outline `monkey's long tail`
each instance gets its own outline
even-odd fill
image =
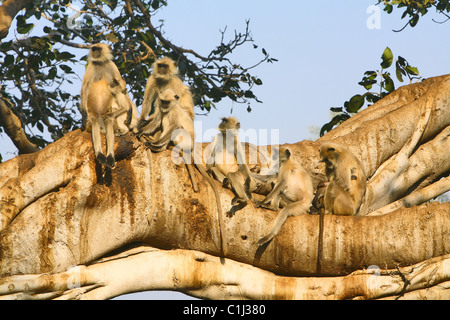
[[[219,194],[217,188],[217,187],[212,179],[207,173],[203,165],[201,164],[196,164],[197,169],[199,170],[202,175],[208,182],[212,188],[214,192],[216,200],[216,204],[217,208],[218,216],[220,231],[220,235],[219,239],[220,243],[220,249],[223,256],[224,257],[225,257],[227,252],[224,237],[225,234],[224,229],[225,228],[223,218],[222,207]]]
[[[318,249],[316,267],[316,271],[317,273],[321,273],[322,262],[323,250],[323,239],[324,219],[324,208],[321,208],[320,211],[319,220],[319,224]]]
[[[281,228],[287,219],[288,217],[295,216],[308,213],[311,201],[307,201],[303,200],[292,203],[283,208],[278,214],[273,225],[272,229],[266,236],[259,240],[257,244],[261,246],[270,241],[278,234]]]

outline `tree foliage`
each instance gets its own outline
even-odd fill
[[[358,84],[367,91],[363,94],[357,94],[353,96],[347,101],[344,102],[343,107],[333,107],[329,109],[335,114],[332,119],[321,128],[320,135],[322,136],[327,132],[331,131],[335,127],[345,121],[365,107],[368,107],[394,91],[396,87],[390,70],[395,67],[395,76],[399,82],[404,82],[404,77],[408,77],[410,84],[417,80],[422,79],[419,75],[419,70],[415,67],[411,66],[405,58],[398,56],[394,63],[394,56],[390,48],[386,47],[381,57],[380,69],[375,71],[366,71],[362,79]],[[373,91],[374,87],[378,86],[378,91]]]
[[[382,54],[380,66],[382,70],[370,71],[366,71],[362,79],[358,84],[364,87],[367,91],[366,93],[353,95],[348,101],[345,101],[343,107],[331,107],[330,109],[334,114],[332,119],[327,123],[323,125],[320,131],[320,136],[322,136],[364,108],[369,106],[395,90],[395,84],[390,72],[386,69],[392,67],[394,55],[388,46]],[[383,9],[387,14],[391,14],[395,8],[404,10],[401,19],[408,18],[408,21],[400,30],[393,30],[397,32],[404,30],[407,26],[416,27],[420,17],[428,13],[430,9],[435,8],[437,13],[443,15],[446,19],[437,23],[443,23],[450,19],[450,4],[449,0],[421,0],[417,1],[403,0],[378,0],[378,4],[384,5]],[[410,65],[405,58],[399,56],[395,61],[395,75],[399,82],[403,82],[403,78],[407,76],[411,84],[415,80],[421,79],[418,68]],[[370,91],[374,85],[378,85],[380,90],[376,92]]]
[[[404,9],[401,17],[402,19],[407,18],[408,22],[400,29],[395,31],[400,31],[404,30],[408,26],[415,27],[419,21],[420,18],[428,13],[430,9],[434,8],[437,13],[444,16],[446,18],[442,21],[434,21],[439,23],[443,23],[450,19],[450,4],[449,0],[418,0],[413,1],[409,0],[378,0],[378,4],[383,4],[384,8],[384,11],[391,14],[396,6],[399,9]]]
[[[141,104],[147,78],[151,73],[151,66],[155,59],[168,55],[177,62],[181,76],[193,90],[196,107],[207,112],[218,102],[225,98],[247,105],[248,111],[252,102],[260,102],[252,90],[253,86],[262,84],[262,80],[251,73],[253,68],[264,62],[273,62],[266,50],[257,46],[251,36],[248,20],[244,32],[235,32],[231,38],[223,31],[218,45],[206,55],[199,54],[193,50],[184,48],[169,41],[164,34],[163,25],[157,26],[153,24],[152,17],[166,5],[168,1],[158,0],[145,1],[135,0],[119,1],[115,0],[81,1],[73,3],[69,0],[39,1],[16,1],[24,4],[25,10],[15,17],[16,26],[14,31],[9,30],[9,36],[3,39],[0,48],[0,66],[1,98],[11,110],[20,120],[31,141],[39,147],[43,147],[49,143],[48,133],[54,141],[80,126],[79,96],[77,88],[81,83],[88,45],[92,43],[103,42],[110,44],[115,55],[115,62],[126,81],[137,106]],[[253,65],[244,66],[232,59],[231,55],[237,48],[250,45],[260,56]],[[5,132],[0,125],[0,133]]]

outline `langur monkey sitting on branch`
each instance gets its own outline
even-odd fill
[[[348,149],[341,145],[330,142],[326,142],[320,146],[319,150],[321,159],[326,165],[325,173],[328,180],[319,184],[313,203],[315,207],[319,209],[320,216],[319,221],[319,235],[317,265],[317,272],[320,273],[322,265],[324,221],[324,214],[347,215],[355,215],[358,211],[366,191],[366,176],[360,162]]]
[[[218,127],[219,133],[214,137],[213,142],[209,145],[205,151],[207,156],[206,162],[208,171],[220,182],[225,185],[229,183],[236,196],[232,201],[232,205],[243,203],[247,203],[252,197],[250,192],[255,188],[254,182],[251,178],[251,173],[245,161],[245,155],[238,136],[239,135],[240,123],[237,118],[233,117],[223,118]]]
[[[161,122],[151,122],[147,127],[148,132],[144,132],[144,134],[149,134],[148,140],[145,144],[153,151],[158,152],[171,148],[178,155],[181,153],[182,158],[185,163],[192,182],[194,191],[198,193],[198,188],[192,164],[195,134],[193,120],[188,112],[178,104],[179,97],[170,87],[159,94],[156,103],[157,112],[161,115]],[[212,179],[206,172],[206,170],[202,163],[195,161],[194,164],[213,189],[216,199],[220,229],[220,236],[221,250],[224,255],[226,254],[223,240],[224,234],[224,226],[221,203],[217,187]]]
[[[267,235],[258,241],[258,245],[261,246],[270,241],[277,235],[287,218],[290,217],[308,213],[313,199],[313,185],[311,177],[305,169],[297,162],[292,158],[289,149],[284,148],[280,148],[279,153],[279,170],[273,190],[269,193],[263,201],[259,202],[255,202],[255,207],[261,207],[276,211],[281,207],[283,208],[278,214],[271,230]]]
[[[320,155],[323,162],[325,161],[327,181],[323,201],[325,209],[325,214],[346,215],[355,215],[358,211],[366,191],[366,177],[360,161],[345,147],[335,143],[328,142],[321,145],[320,150]]]
[[[91,46],[88,58],[88,65],[83,79],[81,91],[81,110],[83,118],[82,131],[89,125],[91,129],[94,152],[97,160],[100,164],[104,164],[111,169],[115,164],[114,149],[113,151],[115,130],[118,135],[122,135],[126,133],[137,125],[137,111],[127,92],[126,85],[117,67],[112,60],[111,48],[106,44],[99,43]],[[100,132],[102,128],[106,133],[107,157],[102,153],[101,142]]]
[[[191,119],[194,119],[194,106],[192,96],[189,89],[181,80],[178,76],[178,70],[173,60],[167,56],[154,62],[152,69],[152,74],[147,81],[141,113],[139,122],[139,126],[142,131],[148,131],[147,127],[150,122],[161,121],[161,115],[158,108],[156,106],[150,120],[146,120],[152,110],[152,106],[156,101],[160,93],[169,88],[173,90],[178,97],[178,105],[185,111]]]

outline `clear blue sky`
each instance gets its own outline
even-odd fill
[[[379,69],[380,56],[387,45],[391,48],[395,57],[402,56],[412,65],[417,67],[424,78],[450,73],[450,43],[447,39],[450,32],[450,21],[444,24],[436,24],[431,19],[444,20],[432,13],[425,16],[415,28],[408,28],[397,34],[392,29],[399,29],[407,22],[399,19],[402,11],[396,11],[391,16],[381,12],[380,29],[369,30],[365,24],[370,16],[366,11],[377,0],[340,1],[332,0],[320,1],[321,5],[316,1],[297,1],[237,0],[222,1],[200,0],[168,0],[168,6],[162,9],[154,20],[163,18],[165,35],[177,45],[192,49],[206,56],[220,41],[220,31],[226,26],[229,40],[236,30],[244,32],[245,20],[250,19],[250,26],[253,37],[259,48],[265,48],[278,62],[271,64],[265,63],[252,71],[264,81],[262,86],[254,88],[254,92],[264,104],[252,103],[252,112],[248,113],[245,106],[226,101],[217,104],[218,110],[212,110],[208,116],[198,116],[196,120],[201,120],[203,130],[217,127],[221,117],[230,116],[230,111],[239,118],[243,129],[279,129],[280,143],[293,143],[314,136],[308,130],[309,126],[321,126],[329,120],[329,107],[340,106],[354,94],[364,92],[363,88],[357,85],[365,71]],[[236,52],[235,58],[237,62],[250,65],[261,57],[260,51],[249,49]],[[11,157],[16,150],[7,137],[0,136],[0,151],[4,158]],[[156,292],[133,295],[133,298],[174,298],[178,295]],[[205,137],[198,137],[198,140],[210,141]],[[82,88],[80,82],[74,90]]]

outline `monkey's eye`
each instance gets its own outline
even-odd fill
[[[168,105],[170,102],[171,101],[165,100],[161,100],[161,103],[165,105]]]
[[[90,49],[94,52],[101,51],[101,48],[99,47],[93,47]]]
[[[163,63],[159,63],[158,66],[158,68],[163,68],[164,69],[168,67],[168,65]]]

